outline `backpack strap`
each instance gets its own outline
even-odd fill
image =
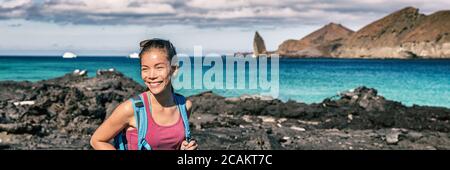
[[[141,113],[145,111],[143,103],[139,95],[135,95],[137,96],[134,96],[130,99],[131,101],[134,112],[134,115],[136,119],[136,122],[139,126],[139,119],[140,121],[139,115],[143,115],[139,113]],[[124,129],[115,136],[114,141],[114,145],[116,149],[121,150],[128,150],[126,136],[126,129]],[[138,128],[138,132],[139,130],[141,128]]]
[[[186,104],[186,100],[184,96],[177,94],[174,93],[175,102],[176,102],[182,117],[183,122],[185,131],[185,138],[187,142],[190,142],[191,138],[191,134],[189,124],[189,119],[187,113]]]
[[[147,150],[151,150],[151,146],[148,143],[145,138],[147,134],[148,119],[147,117],[146,106],[143,101],[146,101],[142,99],[144,99],[144,95],[142,93],[141,95],[133,97],[132,100],[134,101],[133,104],[134,113],[138,129],[138,150],[143,150],[143,149]],[[149,103],[149,110],[151,110],[151,106]]]
[[[128,150],[127,146],[126,133],[123,131],[120,132],[115,136],[114,141],[114,145],[117,150]]]

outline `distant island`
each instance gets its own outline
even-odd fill
[[[390,14],[366,26],[355,32],[348,28],[340,24],[334,23],[330,23],[298,40],[294,39],[290,39],[281,43],[276,51],[270,52],[266,51],[263,39],[257,31],[255,34],[254,43],[254,51],[253,55],[269,54],[276,53],[283,57],[299,58],[310,57],[353,58],[396,58],[400,59],[431,58],[435,59],[442,58],[450,58],[450,10],[439,11],[429,15],[419,13],[419,9],[412,7],[407,7]]]

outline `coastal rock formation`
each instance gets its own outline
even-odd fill
[[[355,129],[403,128],[417,130],[430,130],[435,131],[450,132],[450,125],[446,125],[450,117],[450,110],[437,107],[417,106],[407,107],[398,102],[387,100],[382,96],[377,95],[377,90],[365,87],[359,87],[348,92],[344,92],[340,95],[325,99],[320,103],[306,104],[293,101],[283,102],[277,99],[269,100],[263,100],[259,98],[255,98],[235,99],[222,97],[210,92],[205,92],[188,98],[194,103],[193,110],[200,113],[219,115],[225,113],[233,115],[244,115],[267,116],[282,118],[286,118],[299,119],[308,121],[323,122],[313,128],[333,129],[333,128],[344,129],[344,128]],[[432,118],[434,120],[429,122]]]
[[[26,81],[22,82],[6,81],[0,82],[0,144],[8,143],[8,141],[12,141],[8,148],[16,148],[15,145],[20,144],[17,148],[28,149],[90,149],[89,142],[90,136],[98,126],[113,110],[120,102],[124,101],[138,92],[146,90],[132,79],[123,76],[123,74],[115,71],[100,70],[96,77],[88,78],[87,73],[76,69],[73,73],[69,73],[61,77],[48,80],[39,81],[34,83]]]
[[[361,87],[344,92],[337,96],[325,99],[322,103],[306,104],[292,101],[282,102],[276,99],[268,100],[260,97],[226,98],[210,92],[205,92],[188,98],[194,103],[191,121],[194,127],[193,135],[200,144],[200,149],[259,149],[263,150],[274,149],[278,150],[289,149],[343,149],[347,150],[384,149],[450,149],[449,130],[450,109],[435,107],[419,106],[407,107],[398,102],[387,100],[383,97],[378,95],[376,89]]]
[[[193,137],[199,142],[199,149],[360,149],[450,149],[450,109],[441,107],[417,106],[407,107],[398,102],[388,100],[378,94],[376,89],[364,87],[354,89],[326,99],[319,103],[308,104],[292,101],[283,102],[279,100],[261,96],[245,95],[229,99],[207,91],[187,98],[193,102],[192,112],[190,119]],[[0,81],[0,149],[91,149],[89,142],[91,135],[120,102],[124,101],[133,95],[146,90],[141,85],[113,69],[98,71],[95,77],[87,77],[87,73],[80,74],[79,70],[57,78],[35,82],[28,82]]]
[[[326,57],[349,58],[399,58],[403,59],[414,58],[450,58],[450,10],[439,11],[430,15],[426,15],[419,13],[419,9],[411,7],[407,7],[386,16],[364,27],[354,33],[344,27],[330,24],[314,32],[298,41],[296,40],[288,40],[282,43],[279,47],[278,52],[281,56],[294,57]],[[328,34],[329,38],[326,38]]]
[[[342,41],[353,34],[353,31],[339,24],[329,23],[323,27],[299,40],[287,40],[282,43],[279,47],[277,52],[282,56],[293,57],[316,57],[331,56],[330,52],[342,45]]]
[[[253,51],[251,52],[235,52],[233,56],[236,57],[262,57],[260,56],[269,57],[277,56],[279,55],[275,52],[277,51],[268,51],[266,48],[264,40],[257,30],[256,30],[253,40]]]
[[[263,39],[257,31],[256,31],[254,36],[253,45],[253,54],[254,56],[258,56],[262,54],[267,54],[267,53],[264,41]]]
[[[344,45],[337,49],[332,55],[345,58],[349,57],[378,58],[450,58],[450,11],[439,11],[428,16],[420,13],[418,9],[412,7],[408,7],[391,14],[362,28],[345,41]]]

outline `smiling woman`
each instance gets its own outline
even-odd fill
[[[96,130],[91,139],[91,144],[94,149],[117,149],[144,150],[156,149],[173,150],[177,149],[186,150],[193,150],[197,148],[196,140],[190,139],[190,134],[188,118],[191,109],[192,103],[181,95],[174,93],[171,82],[171,78],[178,70],[178,66],[171,66],[170,60],[176,55],[175,47],[169,41],[160,39],[146,40],[141,42],[141,51],[139,55],[141,63],[141,76],[147,87],[146,91],[131,99],[124,102],[117,107],[109,118]],[[115,147],[108,142],[113,138],[115,138]]]

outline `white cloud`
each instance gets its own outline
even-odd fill
[[[210,0],[191,0],[186,3],[186,4],[188,7],[201,9],[213,9],[211,10],[220,9],[233,8],[240,7],[248,5],[246,1],[240,0],[231,1],[229,0],[215,0],[212,4]]]
[[[42,9],[43,10],[48,13],[53,12],[76,12],[92,14],[148,14],[156,14],[171,13],[175,13],[175,9],[169,4],[165,3],[162,1],[152,1],[142,0],[138,1],[116,0],[101,1],[85,0],[79,0],[77,1],[52,1],[45,3]]]
[[[10,9],[17,8],[29,5],[30,3],[31,5],[31,0],[0,0],[0,9]]]
[[[295,25],[299,23],[305,24],[322,25],[328,22],[347,22],[359,25],[366,24],[373,19],[380,18],[394,11],[409,6],[414,6],[424,12],[429,13],[448,8],[450,1],[446,0],[342,0],[335,1],[325,0],[211,0],[114,0],[48,0],[38,3],[27,0],[0,0],[0,19],[9,19],[20,18],[39,21],[49,21],[59,23],[89,24],[102,25],[145,25],[154,26],[179,24],[180,25],[191,25],[201,27],[236,27],[286,25]]]
[[[263,0],[265,1],[259,0],[213,0],[215,1],[207,0],[190,0],[185,3],[189,7],[200,9],[230,9],[244,7],[266,7],[264,6],[276,7],[284,5],[289,1],[271,0]]]
[[[300,13],[291,9],[291,8],[274,9],[270,8],[251,8],[245,7],[247,8],[242,8],[233,10],[219,11],[210,11],[205,15],[204,16],[205,18],[222,19],[229,19],[248,18],[275,18],[292,17],[299,16]]]
[[[30,0],[0,0],[0,19],[5,18],[10,19],[23,17],[26,13],[27,12],[26,9],[30,7],[32,5],[32,1]]]
[[[214,52],[220,52],[251,51],[254,31],[258,30],[265,40],[267,49],[273,50],[277,48],[280,43],[287,39],[294,38],[298,39],[330,22],[336,22],[355,30],[392,12],[408,6],[414,6],[427,14],[441,10],[449,10],[450,0],[338,0],[334,1],[328,0],[128,0],[34,0],[0,0],[0,32],[3,40],[0,44],[0,53],[13,49],[19,52],[26,50],[33,50],[57,51],[57,55],[67,50],[99,51],[106,54],[126,54],[134,50],[138,49],[137,42],[150,37],[163,37],[169,39],[175,43],[179,51],[190,51],[194,45],[203,45],[205,49]]]

